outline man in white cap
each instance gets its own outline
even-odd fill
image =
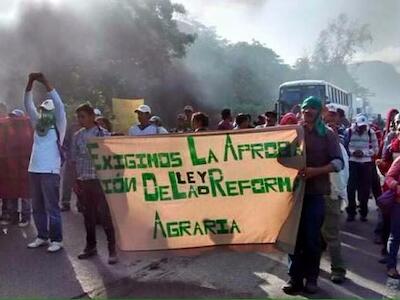
[[[368,209],[368,203],[372,182],[372,168],[375,167],[373,161],[373,157],[378,154],[379,150],[378,140],[374,130],[369,127],[368,119],[364,114],[359,114],[356,118],[355,123],[346,131],[345,146],[347,148],[350,158],[349,169],[350,167],[350,174],[348,186],[348,199],[349,203],[347,209],[346,208],[348,216],[347,221],[351,222],[355,220],[356,210],[356,191],[360,205],[360,219],[363,223],[367,221]]]
[[[150,121],[151,117],[151,108],[147,105],[142,104],[134,111],[136,112],[138,116],[139,124],[136,124],[132,126],[129,130],[128,135],[131,136],[156,135],[158,134],[162,134],[165,132],[161,132],[160,128],[154,124],[153,125]]]
[[[59,204],[60,172],[63,154],[61,148],[65,135],[67,122],[64,105],[59,95],[47,79],[42,73],[32,73],[29,76],[24,98],[25,108],[31,120],[32,125],[34,129],[34,141],[28,170],[31,189],[32,203],[34,220],[37,230],[37,237],[33,242],[28,245],[28,248],[37,248],[41,246],[49,245],[47,252],[56,252],[62,249],[62,222]],[[44,85],[48,93],[49,99],[45,100],[37,110],[33,101],[32,88],[35,81],[37,81]]]
[[[158,116],[152,116],[150,119],[150,123],[158,127],[158,130],[160,134],[168,134],[168,131],[163,127],[161,118]]]

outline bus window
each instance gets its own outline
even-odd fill
[[[328,86],[328,94],[329,100],[332,104],[334,102],[333,99],[332,87],[330,86]]]
[[[293,107],[302,103],[304,99],[311,96],[315,96],[319,98],[323,101],[325,101],[326,93],[325,86],[321,85],[298,85],[294,86],[281,87],[279,100],[280,100],[282,105],[283,105],[282,109],[284,113],[292,109]]]

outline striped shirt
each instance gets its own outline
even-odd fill
[[[71,154],[71,161],[76,162],[76,169],[78,180],[90,180],[97,179],[95,167],[93,163],[87,146],[88,140],[94,137],[99,137],[110,136],[110,133],[105,129],[98,126],[93,127],[88,129],[82,128],[76,132],[74,136],[73,135]]]

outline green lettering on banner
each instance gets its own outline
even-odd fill
[[[244,194],[244,190],[247,189],[251,189],[251,185],[249,180],[240,180],[239,183],[239,189],[240,195],[243,195]]]
[[[216,156],[212,150],[210,148],[208,160],[208,164],[214,163],[218,163],[218,160]]]
[[[189,220],[182,220],[180,221],[176,220],[163,223],[160,217],[158,212],[156,211],[154,223],[153,235],[153,239],[158,239],[158,234],[160,231],[163,238],[173,238],[187,236],[196,236],[208,234],[219,235],[238,233],[241,233],[238,225],[235,220],[232,221],[231,226],[227,219],[205,220],[201,222],[192,222]]]
[[[199,196],[196,190],[195,186],[191,185],[190,186],[188,196],[189,199],[194,198],[192,197],[198,198]]]
[[[279,191],[282,192],[292,192],[292,187],[291,182],[289,177],[284,178],[278,177],[278,181]]]
[[[264,146],[261,144],[254,144],[251,149],[252,159],[254,159],[259,158],[264,159],[264,157],[261,153],[265,152],[264,151]]]
[[[102,184],[103,190],[105,194],[112,194],[113,190],[112,189],[112,180],[110,179],[105,179],[107,180],[102,180]]]
[[[157,187],[157,183],[155,175],[152,173],[143,173],[142,176],[142,180],[144,188],[145,201],[154,202],[152,201],[157,201],[159,200]],[[148,183],[149,181],[152,182],[154,188],[154,192],[149,192],[149,187]]]
[[[124,156],[125,162],[125,164],[126,168],[131,169],[136,169],[136,162],[133,154],[128,154]]]
[[[155,152],[154,154],[147,154],[147,159],[149,168],[155,167],[153,168],[159,168],[159,161],[158,156]]]
[[[200,225],[197,221],[195,224],[195,227],[193,235],[196,236],[198,231],[199,233],[200,231],[200,235],[204,235],[204,234]]]
[[[226,136],[225,146],[224,155],[224,160],[225,162],[228,161],[229,152],[232,155],[234,160],[236,161],[238,160],[238,156],[235,151],[235,149],[230,136],[228,133]]]
[[[160,186],[158,189],[160,197],[161,202],[162,201],[166,201],[171,200],[171,197],[167,196],[169,195],[169,188],[171,187],[167,186]]]
[[[175,172],[170,171],[172,172],[168,172],[169,180],[171,185],[173,197],[173,199],[179,200],[182,199],[186,199],[187,197],[186,193],[184,192],[180,192],[179,189],[175,173]]]
[[[120,177],[120,174],[117,174],[117,177],[113,178],[113,192],[116,193],[124,193],[124,178]]]
[[[114,169],[119,170],[121,169],[125,169],[125,166],[123,162],[124,160],[124,156],[122,155],[114,155],[113,158],[118,162],[116,163],[118,164],[114,165]]]
[[[236,229],[237,234],[238,233],[242,233],[241,232],[238,225],[235,220],[233,220],[231,228],[231,232],[229,233],[233,234]]]
[[[229,234],[230,232],[228,228],[228,223],[226,219],[220,219],[215,221],[219,226],[218,231],[217,229],[217,234]]]
[[[109,169],[112,170],[113,168],[111,162],[112,160],[112,156],[102,156],[103,164],[102,169],[105,170]]]
[[[170,160],[169,153],[160,153],[159,156],[159,163],[161,168],[169,168],[171,165]]]
[[[266,192],[263,179],[254,179],[251,181],[252,189],[253,193],[256,194],[262,194]]]
[[[138,153],[140,154],[136,154],[136,158],[140,159],[139,160],[139,164],[138,162],[137,167],[139,169],[143,169],[147,168],[147,166],[144,161],[146,158],[146,154],[142,153]]]
[[[195,143],[194,138],[193,136],[188,136],[187,138],[190,154],[191,159],[192,163],[193,166],[204,165],[207,163],[205,158],[199,158],[197,155]]]
[[[191,222],[189,221],[182,221],[179,223],[180,227],[180,236],[184,236],[185,234],[189,236],[191,236],[191,234],[189,230],[191,226]]]
[[[234,181],[230,182],[226,182],[227,195],[230,196],[238,196],[239,194],[239,192],[237,190],[237,182],[233,182]]]
[[[88,150],[92,160],[93,160],[94,165],[96,170],[101,170],[101,164],[97,164],[97,161],[99,157],[98,154],[93,153],[94,148],[95,149],[98,149],[99,147],[98,143],[88,143],[87,146]]]
[[[153,239],[156,239],[157,237],[158,227],[160,227],[161,231],[162,234],[165,239],[167,236],[161,220],[157,211],[156,210],[155,221],[153,235]]]
[[[274,142],[268,142],[264,144],[265,152],[265,157],[268,158],[277,158],[278,155],[277,150],[277,144]]]
[[[178,152],[174,152],[176,153],[171,153],[171,167],[182,167],[183,163],[181,156],[182,155]]]
[[[277,187],[277,178],[265,178],[264,181],[266,192],[269,193],[270,191],[271,190],[275,192],[278,192]]]
[[[224,179],[222,171],[219,169],[209,169],[208,172],[210,181],[211,191],[213,197],[217,197],[217,190],[224,198],[226,195],[226,194],[221,185],[221,183],[223,180]],[[218,173],[219,177],[220,178],[215,178],[214,175],[214,173]]]
[[[134,177],[130,178],[125,178],[124,180],[125,186],[124,184],[125,192],[128,193],[132,191],[135,191],[135,193],[137,189],[137,185],[136,178]]]
[[[251,150],[251,146],[248,144],[242,144],[238,146],[239,158],[241,160],[243,160],[243,152],[246,152]]]
[[[168,237],[176,237],[180,236],[179,226],[177,222],[171,222],[167,223],[167,229]]]
[[[216,234],[215,230],[214,232],[215,225],[215,221],[213,220],[204,220],[203,223],[205,231],[205,234],[208,234],[210,232],[214,234]]]

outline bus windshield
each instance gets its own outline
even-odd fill
[[[301,104],[303,100],[310,96],[315,96],[319,98],[324,101],[326,96],[325,89],[325,85],[300,85],[296,86],[292,86],[282,87],[280,91],[280,95],[279,99],[281,103],[282,107],[283,113],[287,112],[297,105]]]

